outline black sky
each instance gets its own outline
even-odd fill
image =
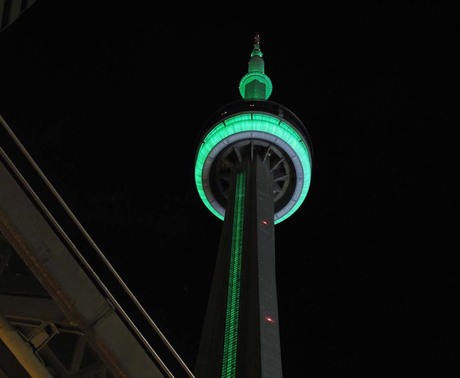
[[[455,187],[458,175],[458,143],[451,128],[458,125],[448,110],[459,40],[458,5],[452,1],[281,2],[276,4],[238,2],[123,2],[71,2],[38,0],[22,17],[0,35],[0,112],[90,235],[189,366],[194,364],[222,223],[207,211],[196,193],[193,174],[195,153],[205,120],[219,107],[239,98],[238,83],[246,71],[255,32],[260,32],[266,73],[275,85],[271,99],[291,109],[305,123],[313,143],[314,161],[311,189],[301,209],[276,227],[278,298],[284,377],[386,377],[390,376],[431,377],[458,376],[458,333],[452,329],[460,319],[458,300],[460,277],[455,257],[459,250],[458,192]]]

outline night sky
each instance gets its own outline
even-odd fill
[[[222,223],[205,208],[197,194],[194,179],[194,159],[205,121],[217,108],[240,98],[237,84],[246,71],[256,31],[260,34],[266,73],[275,85],[271,99],[291,109],[305,124],[312,140],[314,157],[312,183],[305,202],[293,216],[276,226],[277,277],[282,357],[284,377],[451,377],[460,375],[458,331],[453,328],[460,320],[459,293],[460,273],[455,258],[460,248],[459,237],[458,142],[452,129],[459,127],[449,109],[459,41],[459,10],[456,1],[279,2],[274,4],[237,1],[199,3],[178,1],[80,2],[38,0],[20,19],[0,34],[0,113],[89,234],[190,368],[194,366]]]

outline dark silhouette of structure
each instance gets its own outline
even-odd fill
[[[275,239],[274,226],[294,213],[306,197],[310,184],[312,164],[312,153],[310,140],[304,125],[290,110],[275,102],[267,101],[272,91],[272,82],[265,73],[259,35],[257,33],[248,66],[248,72],[240,81],[239,89],[242,99],[229,104],[218,110],[206,123],[206,132],[197,150],[195,172],[197,189],[204,203],[210,211],[223,221],[223,225],[212,285],[195,371],[196,378],[235,377],[282,377],[282,371],[275,272]]]
[[[67,377],[94,378],[109,378],[122,377],[131,378],[194,377],[188,369],[69,209],[20,142],[4,119],[0,115],[0,378],[63,378]],[[2,32],[21,16],[36,0],[0,0],[0,28]]]
[[[8,27],[20,17],[24,11],[25,11],[32,5],[37,1],[35,0],[6,0],[0,2],[0,32],[4,31]]]
[[[4,120],[0,118],[0,373],[0,378],[61,378],[76,376],[83,378],[118,377],[137,378],[194,377],[120,278],[14,135]]]

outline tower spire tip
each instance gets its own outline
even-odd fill
[[[264,72],[264,63],[263,54],[260,48],[260,33],[256,32],[254,36],[254,44],[248,64],[248,73],[240,80],[239,91],[244,100],[255,100],[264,101],[269,98],[273,87],[270,79]]]

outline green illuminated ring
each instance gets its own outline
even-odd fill
[[[312,165],[311,155],[306,141],[295,127],[285,120],[266,113],[254,112],[248,112],[235,115],[221,121],[212,128],[205,137],[199,147],[195,167],[195,182],[200,197],[207,208],[220,219],[224,220],[225,210],[217,201],[212,193],[209,180],[211,167],[221,151],[229,145],[242,140],[257,139],[266,141],[282,148],[288,155],[295,169],[296,179],[294,193],[286,205],[275,213],[275,225],[289,217],[298,209],[305,199],[310,186]]]

